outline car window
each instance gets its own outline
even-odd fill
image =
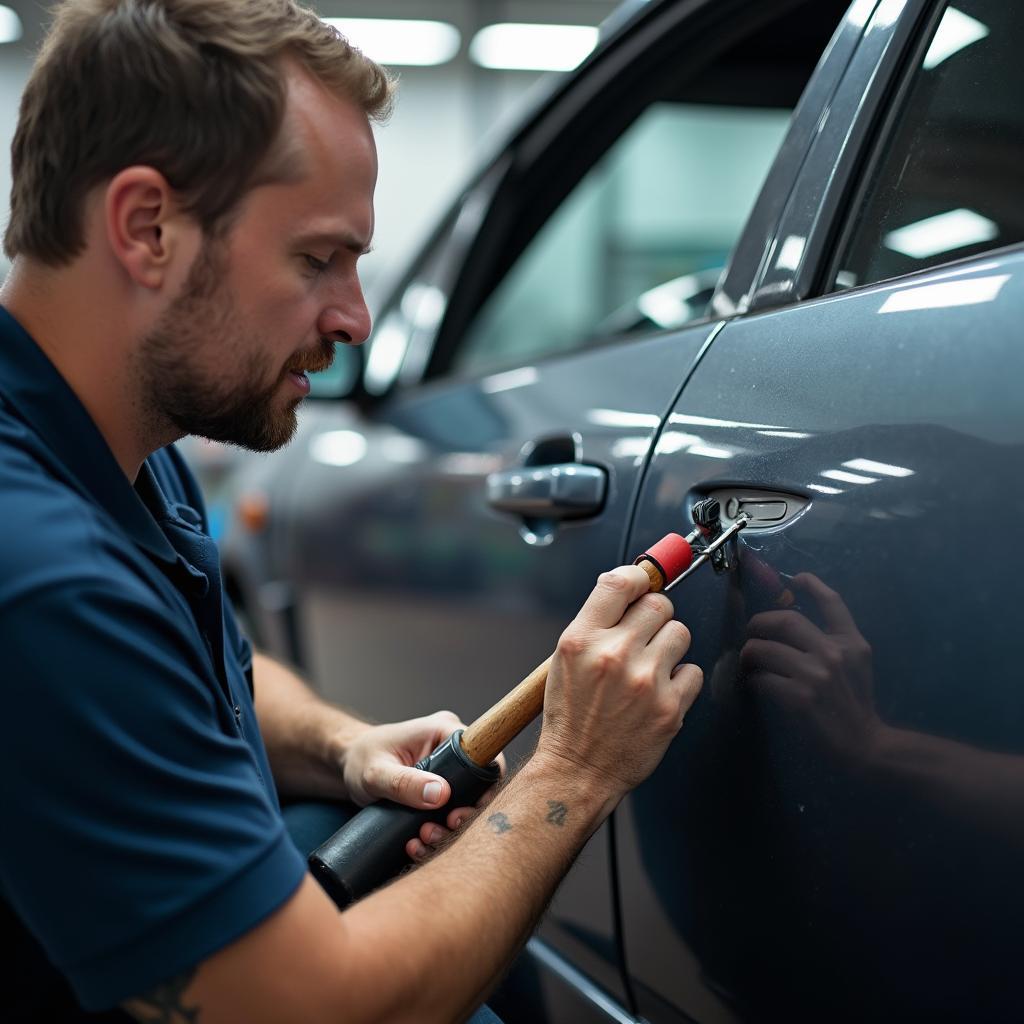
[[[453,361],[453,368],[464,373],[482,373],[546,355],[578,349],[612,335],[675,327],[703,317],[715,284],[738,237],[787,128],[790,110],[659,102],[649,106],[577,184],[521,254],[475,317]]]
[[[1024,240],[1024,203],[1021,198],[1024,175],[1024,65],[1024,5],[998,0],[958,0],[942,7],[933,32],[915,62],[913,77],[903,100],[880,140],[874,167],[868,173],[831,274],[831,289],[846,288],[880,281]]]

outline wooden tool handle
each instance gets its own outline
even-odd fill
[[[463,751],[476,765],[483,766],[490,764],[502,749],[524,729],[543,709],[545,688],[553,654],[536,668],[508,694],[465,729],[460,741]],[[658,568],[648,560],[639,563],[650,578],[650,591],[660,591],[666,582]]]

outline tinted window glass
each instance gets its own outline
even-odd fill
[[[754,202],[787,127],[790,111],[662,102],[650,106],[576,186],[520,256],[472,322],[453,365],[464,372],[485,372],[549,354],[576,349],[614,334],[673,327],[703,317],[714,286]]]
[[[881,147],[882,155],[868,181],[864,197],[857,205],[852,230],[838,260],[833,287],[851,287],[893,277],[1024,240],[1024,203],[1021,198],[1024,179],[1024,5],[1003,0],[957,0],[956,6],[947,4],[918,66],[905,101]]]

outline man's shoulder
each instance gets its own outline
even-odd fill
[[[40,439],[0,404],[0,493],[3,497],[3,516],[0,522],[0,607],[30,591],[80,578],[110,578],[128,570],[130,542],[118,533],[115,523],[78,485]]]

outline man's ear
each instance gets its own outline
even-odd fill
[[[146,288],[159,289],[165,282],[177,249],[181,248],[184,239],[179,238],[182,222],[173,190],[160,172],[150,167],[134,165],[119,172],[108,184],[105,193],[105,221],[108,240],[112,253],[133,281]]]

